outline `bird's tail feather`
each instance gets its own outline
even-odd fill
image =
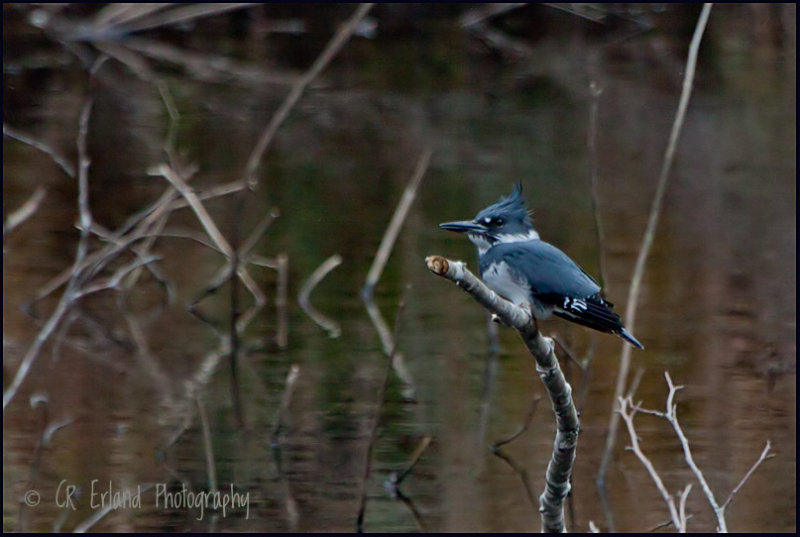
[[[632,345],[640,349],[644,349],[643,345],[631,334],[625,329],[619,316],[609,308],[609,304],[598,297],[591,297],[581,300],[570,299],[564,300],[562,308],[557,308],[552,312],[558,316],[581,325],[603,332],[615,334]]]
[[[639,349],[644,350],[644,346],[631,334],[623,327],[618,334],[623,339]]]

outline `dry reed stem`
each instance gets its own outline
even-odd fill
[[[288,345],[289,323],[288,300],[289,259],[287,254],[281,253],[277,257],[278,267],[278,282],[275,303],[278,320],[278,325],[276,341],[279,348],[284,350]]]
[[[366,489],[371,470],[371,463],[373,448],[377,437],[381,414],[390,377],[390,373],[393,368],[393,363],[397,349],[397,337],[399,333],[401,325],[402,314],[405,308],[406,292],[400,299],[395,318],[395,322],[393,336],[394,346],[389,354],[381,386],[380,386],[373,415],[368,444],[364,459],[364,469],[359,496],[360,500],[356,523],[356,531],[361,534],[364,529],[364,521],[367,499]]]
[[[299,376],[300,368],[298,364],[292,364],[286,378],[284,390],[278,410],[275,417],[270,437],[272,446],[278,446],[278,435],[283,425],[283,418],[291,402],[291,398],[295,388],[296,382]]]
[[[422,439],[412,455],[405,469],[400,474],[396,475],[393,474],[391,481],[394,486],[397,486],[402,483],[405,478],[410,475],[416,465],[419,461],[422,455],[429,446],[432,440],[432,437],[428,435]]]
[[[39,208],[46,194],[46,188],[39,186],[23,205],[9,215],[3,222],[3,240],[5,241],[5,236],[15,229],[33,215]]]
[[[45,153],[71,178],[75,178],[75,170],[72,164],[63,156],[47,144],[36,139],[29,135],[23,133],[3,123],[3,135],[11,138],[31,146]]]
[[[342,263],[342,257],[338,254],[334,254],[323,262],[311,275],[303,285],[298,295],[298,303],[303,311],[318,325],[322,328],[327,331],[330,338],[338,338],[341,334],[341,329],[339,324],[316,310],[310,303],[310,294],[328,273],[337,267]]]
[[[215,461],[209,423],[205,407],[199,395],[195,395],[195,400],[200,421],[202,432],[208,477],[209,486],[212,494],[218,491],[218,487]]]
[[[122,23],[114,24],[118,26],[124,26],[124,32],[136,32],[173,24],[184,23],[197,18],[224,13],[229,11],[257,5],[257,3],[200,3],[194,4],[179,5],[173,9],[167,11],[143,13],[135,19],[130,19]]]
[[[69,281],[72,274],[76,269],[82,271],[89,265],[94,264],[101,266],[105,265],[141,238],[155,234],[149,229],[166,215],[175,210],[185,208],[190,206],[189,202],[182,198],[178,199],[179,193],[174,187],[170,186],[159,199],[148,207],[132,216],[115,232],[108,239],[112,244],[87,256],[80,265],[64,270],[43,286],[29,303],[29,306],[48,296],[60,287]],[[197,195],[198,199],[204,201],[238,192],[243,188],[241,182],[237,181],[217,186]]]
[[[602,94],[603,90],[597,82],[593,80],[590,83],[591,104],[590,108],[589,129],[587,137],[587,144],[589,152],[590,166],[590,195],[592,210],[595,222],[596,241],[598,246],[598,257],[600,284],[606,294],[610,293],[607,275],[604,234],[599,205],[598,185],[599,181],[598,174],[598,159],[597,140],[599,105],[599,99]]]
[[[700,43],[710,14],[712,4],[706,3],[703,7],[689,48],[681,96],[664,158],[655,195],[651,207],[649,219],[632,277],[624,317],[629,332],[634,332],[640,289],[646,263],[654,238],[660,215],[663,200],[679,137],[684,121],[692,91],[694,77]],[[631,346],[623,344],[613,404],[609,424],[604,453],[597,476],[597,482],[600,487],[604,482],[615,444],[620,415],[617,411],[618,403],[624,392],[630,366]]]
[[[298,76],[287,74],[277,74],[271,71],[265,71],[259,67],[237,62],[226,56],[187,51],[168,44],[139,37],[132,37],[125,40],[124,45],[128,48],[157,61],[167,62],[181,67],[198,80],[220,83],[229,81],[234,82],[239,82],[252,86],[261,86],[269,84],[278,85],[290,85],[297,82]]]
[[[418,160],[413,173],[409,180],[384,234],[362,289],[361,295],[371,321],[379,336],[384,353],[388,356],[395,345],[390,331],[373,297],[374,289],[381,276],[402,227],[406,219],[420,184],[428,168],[432,154],[431,149],[426,148]],[[403,354],[396,352],[393,362],[395,371],[404,384],[403,395],[406,400],[414,400],[416,391],[414,380],[406,366]]]
[[[38,333],[22,360],[13,379],[3,394],[3,413],[17,393],[44,345],[53,333],[63,317],[73,304],[79,285],[80,270],[78,269],[86,257],[92,218],[88,203],[88,171],[90,162],[86,150],[86,139],[88,132],[88,124],[93,102],[93,96],[88,96],[84,104],[79,117],[77,146],[79,155],[78,180],[79,191],[78,198],[80,228],[80,236],[75,259],[67,286],[55,309],[43,327]],[[102,64],[102,58],[95,63],[92,72]]]
[[[406,187],[382,239],[372,265],[368,273],[364,287],[362,291],[362,296],[369,298],[383,271],[394,246],[395,242],[415,198],[417,190],[428,168],[432,154],[431,149],[426,148],[418,160],[413,173]]]
[[[297,81],[260,136],[247,162],[243,178],[243,182],[253,189],[257,186],[257,179],[255,173],[265,152],[272,141],[278,129],[286,119],[293,108],[310,84],[329,63],[354,33],[358,24],[373,6],[372,2],[361,5],[344,25],[340,27],[334,36],[306,73]]]
[[[460,23],[461,27],[467,29],[486,20],[523,6],[527,4],[523,3],[493,3],[476,8],[471,9],[464,13],[460,18]]]
[[[532,488],[528,474],[526,469],[518,464],[512,457],[501,450],[501,447],[513,441],[523,434],[529,429],[541,398],[538,394],[533,400],[524,422],[520,426],[517,431],[499,440],[489,447],[489,451],[505,462],[519,477],[525,490],[528,500],[533,508],[538,511],[539,506]]]
[[[219,230],[216,224],[207,211],[197,195],[185,182],[173,168],[165,163],[157,167],[156,173],[166,178],[178,191],[184,198],[192,209],[208,235],[220,251],[228,258],[228,262],[218,273],[226,280],[232,269],[232,261],[235,253],[232,247]],[[237,263],[236,273],[255,299],[255,305],[239,318],[236,323],[238,331],[243,331],[265,302],[266,298],[249,273],[244,265]]]

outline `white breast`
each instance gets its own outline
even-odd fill
[[[488,287],[500,295],[518,306],[526,303],[530,304],[534,316],[539,319],[543,319],[550,316],[553,308],[543,304],[531,296],[531,292],[530,287],[524,279],[519,277],[512,271],[504,261],[497,263],[493,263],[482,273],[482,278]]]

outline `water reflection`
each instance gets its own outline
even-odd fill
[[[238,371],[246,428],[236,426],[225,343],[231,291],[224,285],[199,307],[219,328],[219,334],[185,310],[225,262],[224,256],[184,236],[202,229],[190,208],[175,209],[151,250],[177,298],[164,306],[165,288],[146,270],[123,302],[110,290],[86,298],[65,319],[4,414],[4,529],[72,530],[98,512],[90,504],[92,479],[121,490],[163,483],[171,490],[209,491],[210,453],[219,489],[250,494],[249,518],[240,510],[227,514],[155,507],[153,488],[143,494],[142,508],[112,510],[92,530],[353,531],[364,457],[387,356],[359,294],[387,225],[423,148],[433,149],[432,162],[374,294],[375,306],[392,320],[406,284],[412,284],[397,343],[416,389],[413,402],[404,396],[405,384],[395,374],[389,378],[367,491],[366,531],[416,531],[420,528],[408,505],[390,498],[382,484],[392,472],[402,472],[425,437],[433,439],[401,487],[426,529],[444,531],[532,531],[540,526],[517,476],[485,447],[519,428],[539,387],[532,363],[514,334],[500,329],[498,362],[489,361],[485,315],[468,297],[428,274],[422,259],[433,252],[475,262],[471,245],[438,230],[438,222],[474,213],[521,179],[530,195],[538,231],[594,274],[598,272],[585,143],[592,79],[602,84],[598,123],[599,204],[605,220],[609,299],[622,305],[675,109],[686,45],[696,13],[653,15],[656,30],[624,39],[573,14],[526,6],[554,26],[537,26],[529,11],[493,22],[490,28],[515,37],[512,49],[460,29],[456,7],[380,6],[376,39],[353,39],[283,124],[260,169],[261,184],[240,212],[231,195],[203,201],[225,238],[238,226],[244,239],[275,206],[281,211],[252,252],[267,259],[288,255],[288,341],[283,349],[275,300],[280,274],[269,267],[247,267],[268,300],[244,333]],[[712,488],[724,499],[771,438],[777,456],[757,471],[730,508],[727,524],[735,531],[792,531],[796,525],[795,243],[795,16],[751,6],[720,7],[712,16],[658,234],[646,273],[636,332],[648,350],[635,358],[646,369],[637,394],[645,407],[662,408],[665,399],[664,368],[685,388],[678,397],[681,422]],[[57,301],[60,291],[38,303],[34,319],[19,309],[75,259],[78,185],[38,150],[4,137],[4,216],[24,203],[39,184],[48,188],[37,213],[4,239],[4,388]],[[146,172],[163,161],[169,122],[158,90],[117,61],[102,67],[88,136],[90,203],[95,220],[112,231],[163,193],[169,183]],[[288,85],[203,77],[150,60],[173,94],[179,114],[177,150],[198,169],[190,184],[199,193],[240,178],[256,139],[285,95]],[[30,31],[19,8],[4,8],[4,34],[13,69],[4,69],[4,122],[45,141],[74,162],[77,114],[86,94],[86,70],[63,59],[64,50]],[[214,41],[240,62],[291,78],[310,64],[333,32],[325,23],[306,36],[263,36],[259,24],[283,13],[309,20],[306,11],[263,7],[244,17],[250,29],[242,43],[224,37],[236,17],[198,20],[196,29],[141,36],[189,49]],[[576,392],[587,389],[573,490],[574,528],[607,524],[592,481],[602,454],[620,343],[613,338],[597,338],[590,383],[573,371]],[[667,511],[647,475],[620,442],[609,479],[609,499],[618,531],[643,531],[668,519]],[[673,433],[664,423],[642,417],[637,423],[644,447],[672,492],[693,481]],[[503,449],[529,471],[533,492],[540,492],[552,442],[552,419],[541,406],[527,431]],[[339,324],[342,336],[333,340],[301,312],[294,299],[310,274],[327,258],[338,253],[343,263],[313,290],[313,306]],[[582,358],[592,336],[555,320],[544,325]],[[710,530],[715,520],[698,490],[689,497],[690,528]],[[300,367],[279,435],[272,436],[291,366]],[[59,483],[78,484],[75,512],[55,505]],[[783,29],[776,45],[750,17],[762,17]],[[35,509],[18,503],[30,481],[42,496]],[[198,397],[206,410],[210,443],[196,414]],[[348,18],[352,5],[331,10],[331,22]],[[48,403],[28,404],[38,393],[46,394]],[[254,302],[242,289],[242,310]],[[686,31],[669,21],[689,21]]]

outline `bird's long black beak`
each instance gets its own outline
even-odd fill
[[[487,231],[485,227],[472,221],[456,221],[454,222],[440,223],[439,228],[447,230],[462,233],[472,232],[475,233],[484,233]]]

